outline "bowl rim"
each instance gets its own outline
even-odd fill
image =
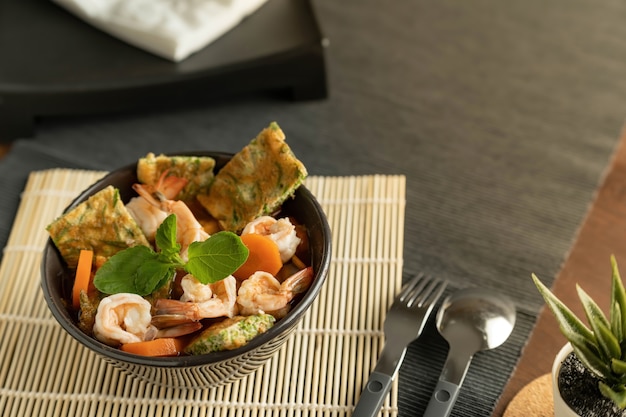
[[[109,346],[84,333],[70,317],[70,313],[60,300],[54,299],[51,295],[51,284],[46,269],[49,256],[56,256],[62,259],[50,236],[46,242],[40,267],[41,273],[40,285],[47,305],[57,322],[78,342],[104,357],[131,364],[165,368],[180,368],[204,366],[229,360],[252,352],[289,329],[297,323],[317,297],[326,279],[330,265],[332,240],[330,227],[326,215],[318,201],[305,185],[301,184],[294,193],[294,199],[299,197],[309,201],[320,220],[321,232],[325,237],[320,257],[320,267],[314,272],[315,276],[311,286],[289,313],[266,332],[257,336],[240,348],[199,355],[184,355],[173,357],[148,357],[124,352],[117,348]],[[112,170],[85,189],[64,209],[63,214],[103,188],[116,177],[136,173],[137,161]],[[208,156],[216,159],[216,167],[227,162],[235,154],[216,151],[187,151],[163,153],[168,156]]]

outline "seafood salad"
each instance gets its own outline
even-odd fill
[[[295,156],[285,141],[285,135],[276,123],[272,123],[215,173],[215,160],[207,156],[170,156],[149,154],[137,161],[137,182],[132,186],[135,196],[123,203],[118,189],[108,186],[53,221],[46,229],[75,279],[67,300],[68,308],[75,312],[79,326],[84,332],[104,343],[130,353],[148,356],[194,355],[239,348],[269,329],[289,312],[293,304],[311,285],[314,275],[310,264],[306,228],[291,217],[281,215],[281,204],[293,194],[307,176],[306,168]]]

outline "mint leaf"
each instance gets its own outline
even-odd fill
[[[166,218],[157,230],[156,243],[161,252],[157,252],[146,246],[137,246],[125,249],[112,256],[96,273],[94,280],[95,287],[104,294],[131,293],[143,296],[148,295],[159,289],[174,277],[177,269],[184,269],[193,275],[203,284],[213,283],[225,278],[233,273],[244,263],[248,256],[248,250],[237,235],[231,232],[218,232],[203,242],[194,242],[189,247],[187,264],[182,260],[179,253],[181,245],[176,242],[176,216],[172,214]]]
[[[169,280],[174,278],[176,271],[175,265],[164,263],[156,260],[148,260],[138,267],[135,279],[135,293],[142,296],[149,295],[162,286],[166,284]]]
[[[141,266],[145,263],[156,259],[157,255],[150,247],[140,245],[128,248],[117,253],[107,260],[97,271],[94,278],[94,286],[101,292],[106,294],[127,293],[137,293],[137,288],[138,272]]]
[[[173,254],[178,254],[181,246],[176,241],[177,228],[176,215],[170,213],[157,229],[155,240],[156,245],[163,255],[167,257]]]
[[[237,270],[246,260],[249,253],[247,248],[241,241],[240,237],[233,233],[222,231],[213,235],[208,239],[202,242],[195,242],[190,245],[188,251],[188,261],[185,267],[186,271],[191,274],[203,284],[213,283],[225,278]]]

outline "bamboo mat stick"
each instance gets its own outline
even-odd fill
[[[104,172],[61,169],[32,172],[22,194],[21,200],[0,266],[0,398],[0,408],[6,416],[29,415],[56,416],[81,415],[92,416],[131,415],[142,416],[285,417],[320,416],[349,417],[385,341],[382,330],[385,314],[401,284],[406,179],[402,176],[309,177],[304,183],[317,198],[327,215],[332,232],[333,255],[328,278],[317,300],[279,352],[256,372],[241,380],[226,386],[212,389],[179,389],[163,387],[136,379],[111,366],[68,336],[50,315],[39,288],[41,254],[48,236],[45,227],[58,216],[79,193],[103,176]],[[385,417],[397,417],[397,381],[380,412]]]

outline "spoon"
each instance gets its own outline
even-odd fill
[[[516,317],[515,307],[511,300],[500,294],[484,289],[471,288],[458,291],[447,297],[443,302],[438,312],[436,320],[438,330],[450,345],[448,355],[434,392],[427,407],[424,417],[437,417],[448,416],[452,409],[474,354],[482,351],[496,348],[507,340],[513,329]]]

